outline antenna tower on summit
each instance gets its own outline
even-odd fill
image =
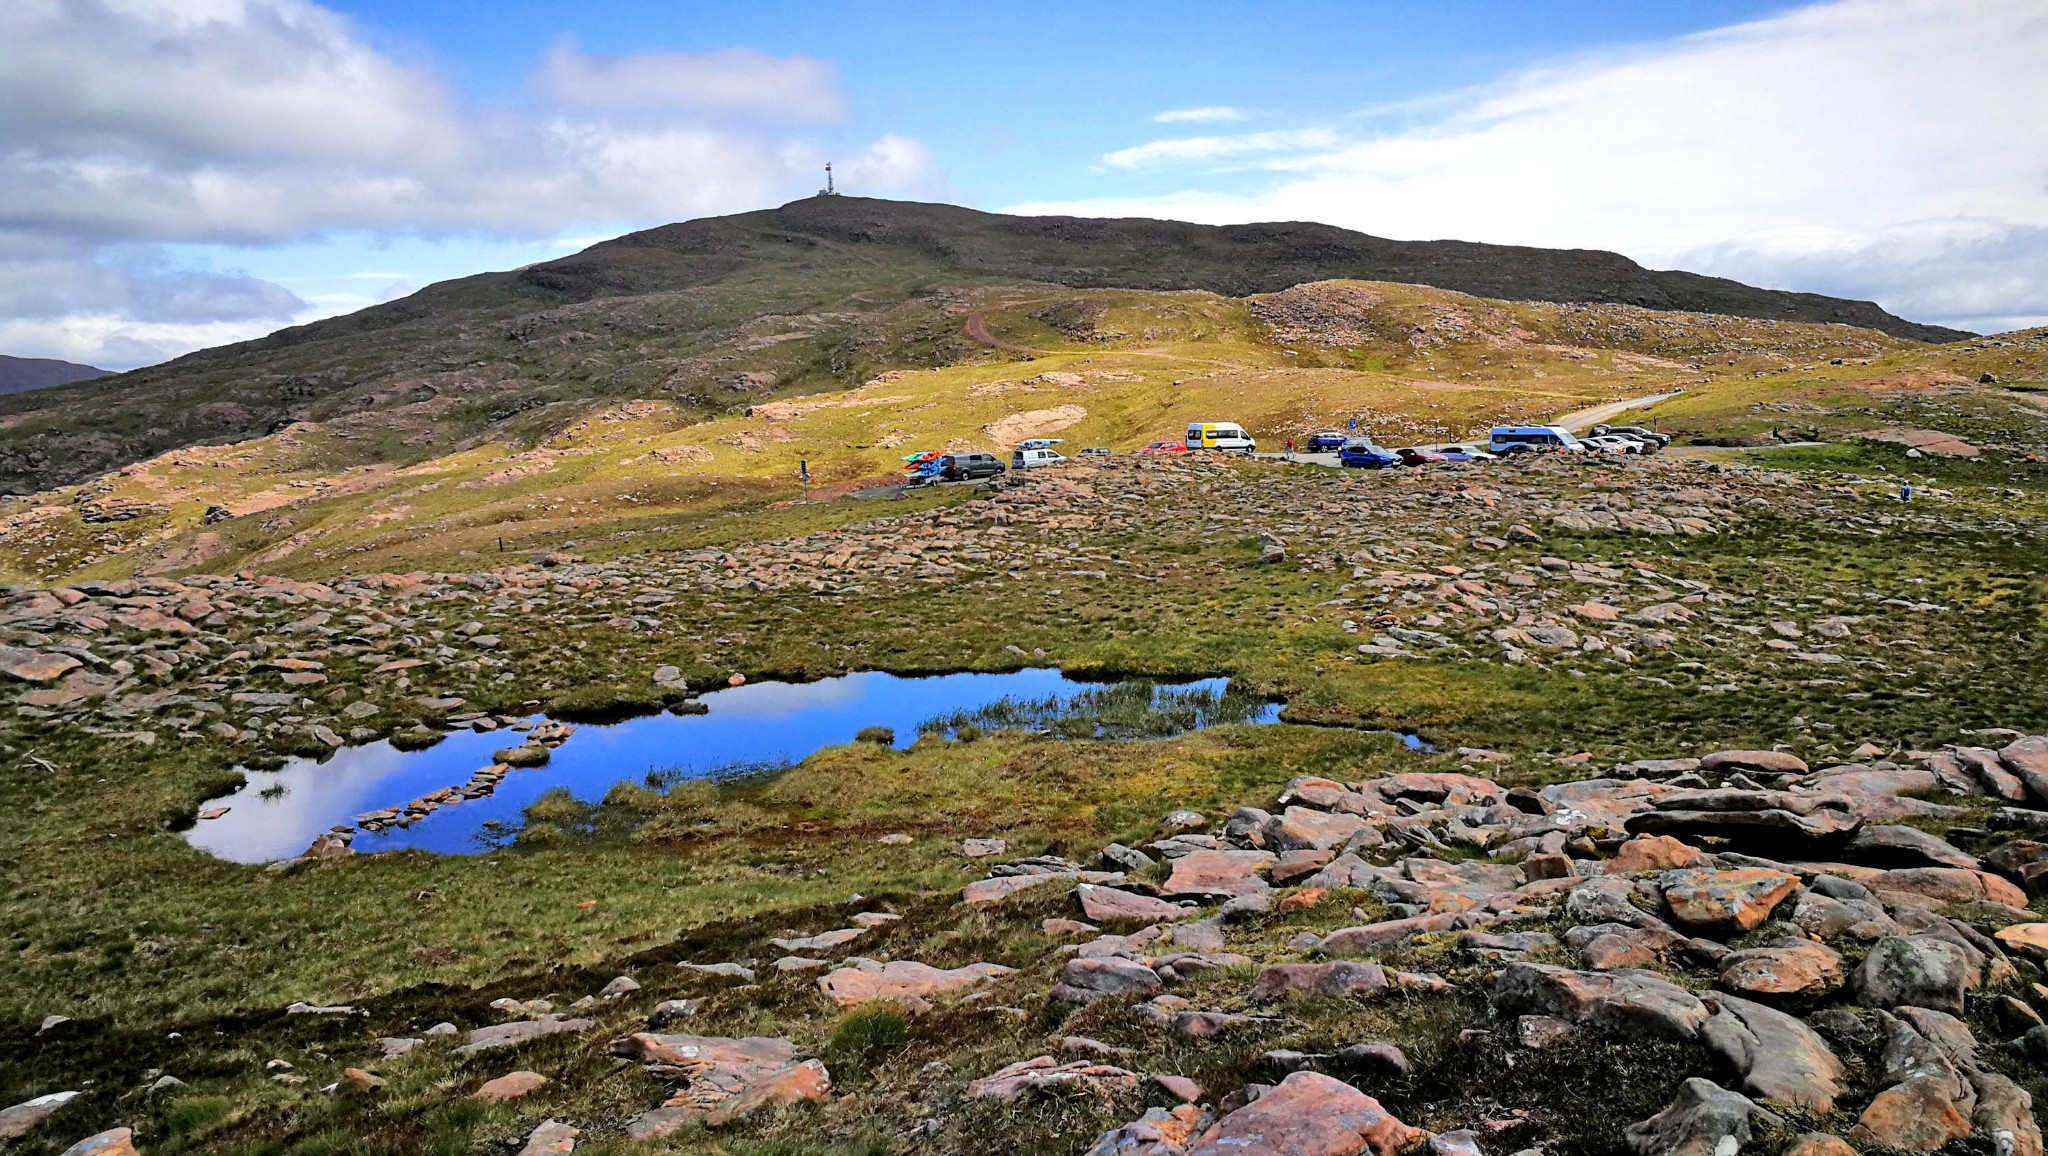
[[[826,185],[817,195],[825,197],[838,195],[834,186],[832,164],[827,161],[825,168],[827,179]]]

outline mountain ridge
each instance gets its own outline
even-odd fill
[[[948,296],[1019,281],[1076,288],[1201,289],[1238,297],[1329,279],[1397,281],[1506,300],[1621,304],[1764,319],[1849,324],[1921,341],[1970,335],[1897,319],[1871,303],[1761,289],[1689,273],[1649,271],[1619,254],[1450,242],[1398,242],[1313,223],[1206,226],[1171,221],[1005,216],[948,205],[838,197],[667,225],[614,238],[560,259],[437,283],[403,299],[72,387],[0,399],[0,491],[31,492],[81,480],[184,446],[251,440],[295,423],[405,410],[394,428],[368,432],[346,451],[357,464],[410,460],[484,437],[530,437],[567,422],[590,400],[662,396],[706,416],[786,395],[849,387],[886,369],[946,364],[979,351],[948,312]]]
[[[97,367],[55,359],[22,357],[0,354],[0,396],[55,387],[112,375],[115,371],[104,370]]]

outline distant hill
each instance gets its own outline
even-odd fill
[[[709,416],[784,395],[848,387],[883,369],[944,364],[982,349],[960,335],[960,294],[976,288],[1029,281],[1082,288],[1203,289],[1239,297],[1332,278],[1413,283],[1505,300],[1623,304],[1774,320],[1841,323],[1922,341],[1950,341],[1971,335],[1902,320],[1867,302],[1770,290],[1684,272],[1650,271],[1615,253],[1433,241],[1391,241],[1320,224],[1287,223],[1216,227],[1165,221],[1002,216],[946,205],[836,197],[805,199],[773,209],[675,224],[626,235],[558,260],[440,283],[397,301],[67,388],[0,398],[0,492],[26,492],[75,481],[181,446],[251,439],[297,421],[341,423],[332,465],[419,459],[474,440],[535,437],[574,420],[593,398],[651,397]]]
[[[27,358],[0,355],[0,395],[37,390],[111,375],[109,371],[90,366],[53,359]]]

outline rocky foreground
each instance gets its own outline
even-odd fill
[[[1106,845],[1093,865],[1045,855],[998,862],[939,918],[1060,893],[1072,907],[1041,928],[1058,945],[1038,969],[853,955],[903,922],[893,911],[853,910],[843,927],[761,943],[764,959],[685,961],[672,976],[622,976],[559,1013],[549,1001],[496,1000],[501,1021],[466,1031],[441,1023],[414,1037],[365,1038],[332,1095],[370,1097],[421,1049],[508,1056],[542,1038],[591,1032],[593,1009],[644,1003],[644,1025],[603,1045],[674,1088],[671,1097],[624,1122],[547,1120],[522,1149],[526,1156],[573,1151],[581,1127],[652,1141],[835,1095],[829,1068],[798,1040],[677,1034],[710,997],[652,999],[643,985],[720,984],[720,999],[779,1002],[800,985],[846,1009],[890,1004],[915,1017],[945,1006],[1054,1025],[1081,1006],[1093,1023],[1199,1040],[1281,1028],[1305,1008],[1463,990],[1483,998],[1461,1045],[1540,1054],[1584,1034],[1697,1042],[1710,1059],[1662,1113],[1626,1124],[1627,1145],[1646,1156],[1728,1156],[1766,1133],[1802,1156],[1878,1149],[1929,1153],[1969,1138],[1989,1152],[2039,1156],[2044,1142],[2031,1098],[2013,1077],[2048,1063],[2047,925],[2027,904],[2047,889],[2048,810],[2048,736],[1975,735],[2003,745],[1859,754],[1859,761],[1813,769],[1785,750],[1735,751],[1624,763],[1603,776],[1548,787],[1507,789],[1478,773],[1506,756],[1467,749],[1468,773],[1398,773],[1360,782],[1297,778],[1267,810],[1246,807],[1220,820],[1177,811],[1149,846]],[[1118,1064],[1125,1049],[1055,1026],[1044,1048],[954,1086],[935,1082],[927,1108],[936,1134],[949,1104],[1121,1096],[1143,1087],[1174,1100],[1096,1138],[1090,1154],[1275,1153],[1476,1153],[1504,1138],[1539,1151],[1545,1139],[1512,1114],[1430,1132],[1399,1120],[1369,1093],[1409,1068],[1401,1048],[1365,1038],[1328,1051],[1266,1050],[1263,1080],[1225,1089]],[[1270,913],[1375,901],[1385,917],[1274,943],[1260,941]],[[0,1114],[0,1137],[69,1124],[60,1091]],[[518,1068],[470,1093],[495,1103],[548,1085],[548,1073]],[[133,1152],[124,1128],[81,1140],[74,1154]],[[1175,992],[1207,972],[1241,979],[1196,1001]],[[1433,971],[1377,963],[1428,944]],[[1007,850],[999,840],[973,840],[961,853],[994,861]],[[350,1017],[355,1008],[298,1005],[289,1015]],[[1989,814],[1989,826],[1923,829],[1967,814]],[[279,1060],[274,1081],[304,1082]]]
[[[351,1103],[372,1114],[420,1071],[440,1098],[504,1107],[597,1083],[604,1094],[522,1131],[524,1156],[632,1142],[657,1150],[775,1126],[838,1137],[872,1124],[902,1150],[981,1151],[1007,1128],[1087,1119],[1069,1146],[1093,1154],[1499,1152],[1580,1151],[1565,1125],[1648,1156],[1943,1150],[2038,1156],[2044,1143],[2032,1096],[2048,1070],[2048,737],[1980,729],[1941,749],[1905,750],[1814,727],[1776,748],[1614,760],[1459,748],[1453,770],[1294,780],[1265,808],[1165,814],[1149,843],[1015,848],[994,834],[957,845],[974,878],[956,895],[884,902],[857,897],[808,926],[757,930],[717,955],[630,964],[581,990],[484,993],[444,1021],[373,1007],[291,1005],[272,1020],[329,1025],[318,1081],[280,1056],[258,1061],[274,1112]],[[1973,612],[1892,589],[1801,591],[1768,573],[1713,575],[1668,546],[1770,515],[1873,538],[1947,519],[1939,492],[1903,506],[1874,486],[1816,484],[1787,474],[1654,459],[1587,463],[1553,460],[1339,479],[1200,461],[1126,461],[1013,480],[945,510],[779,542],[597,563],[560,553],[489,573],[374,575],[313,584],[249,575],[120,581],[8,594],[0,668],[13,682],[6,739],[79,732],[113,742],[223,741],[268,758],[387,736],[424,744],[451,726],[523,731],[497,764],[449,792],[363,815],[363,827],[408,821],[577,739],[569,727],[523,719],[582,638],[687,639],[697,656],[633,667],[632,684],[675,699],[734,677],[715,612],[753,597],[852,608],[894,589],[1051,577],[1066,588],[1163,582],[1218,566],[1339,585],[1336,596],[1279,613],[1347,639],[1348,663],[1463,660],[1635,677],[1700,693],[1908,693],[1957,669],[1942,639]],[[1436,1053],[1482,1058],[1502,1080],[1537,1079],[1553,1058],[1642,1048],[1687,1070],[1644,1073],[1676,1089],[1658,1112],[1577,1122],[1471,1092],[1390,1109],[1445,1064],[1356,1025],[1442,1019]],[[907,1072],[851,1079],[840,1041],[779,1026],[813,1013],[947,1025],[960,1051]],[[63,1086],[0,1112],[0,1138],[48,1145],[132,1118],[88,1118]],[[1165,562],[1106,544],[1135,534],[1218,548]],[[120,1126],[76,1143],[72,1154],[134,1152],[135,1134]],[[1544,553],[1590,534],[1623,546],[1592,560]],[[970,934],[1018,945],[998,962],[951,951]],[[178,1092],[179,1073],[157,1069],[123,1104]],[[310,859],[347,856],[347,828],[316,844]],[[51,1015],[42,1030],[55,1042],[76,1026]]]

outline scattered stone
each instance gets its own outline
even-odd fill
[[[1964,949],[1943,940],[1923,935],[1891,936],[1880,939],[1853,975],[1852,984],[1857,1001],[1867,1006],[1883,1008],[1914,1006],[1956,1013],[1962,1012],[1965,992],[1975,986],[1975,975]]]
[[[482,1102],[493,1103],[523,1098],[550,1082],[546,1076],[530,1071],[516,1071],[488,1081],[479,1087],[469,1098]]]
[[[519,1021],[475,1029],[469,1032],[463,1045],[454,1049],[454,1055],[465,1056],[521,1045],[549,1035],[582,1032],[593,1026],[593,1020],[565,1018],[559,1014],[551,1013],[534,1020]]]
[[[881,962],[858,958],[847,961],[849,965],[819,978],[819,989],[840,1007],[850,1007],[876,999],[894,1000],[917,1012],[925,1009],[931,999],[976,987],[991,980],[1015,973],[1013,968],[990,963],[978,963],[947,970],[912,961]]]
[[[576,1141],[581,1134],[580,1130],[559,1120],[549,1119],[536,1127],[520,1150],[517,1156],[567,1156],[574,1151]]]
[[[1031,1095],[1050,1095],[1084,1093],[1106,1097],[1135,1088],[1141,1079],[1137,1074],[1117,1067],[1084,1061],[1062,1064],[1050,1056],[1041,1056],[1012,1064],[970,1083],[967,1088],[968,1097],[1010,1103]]]

